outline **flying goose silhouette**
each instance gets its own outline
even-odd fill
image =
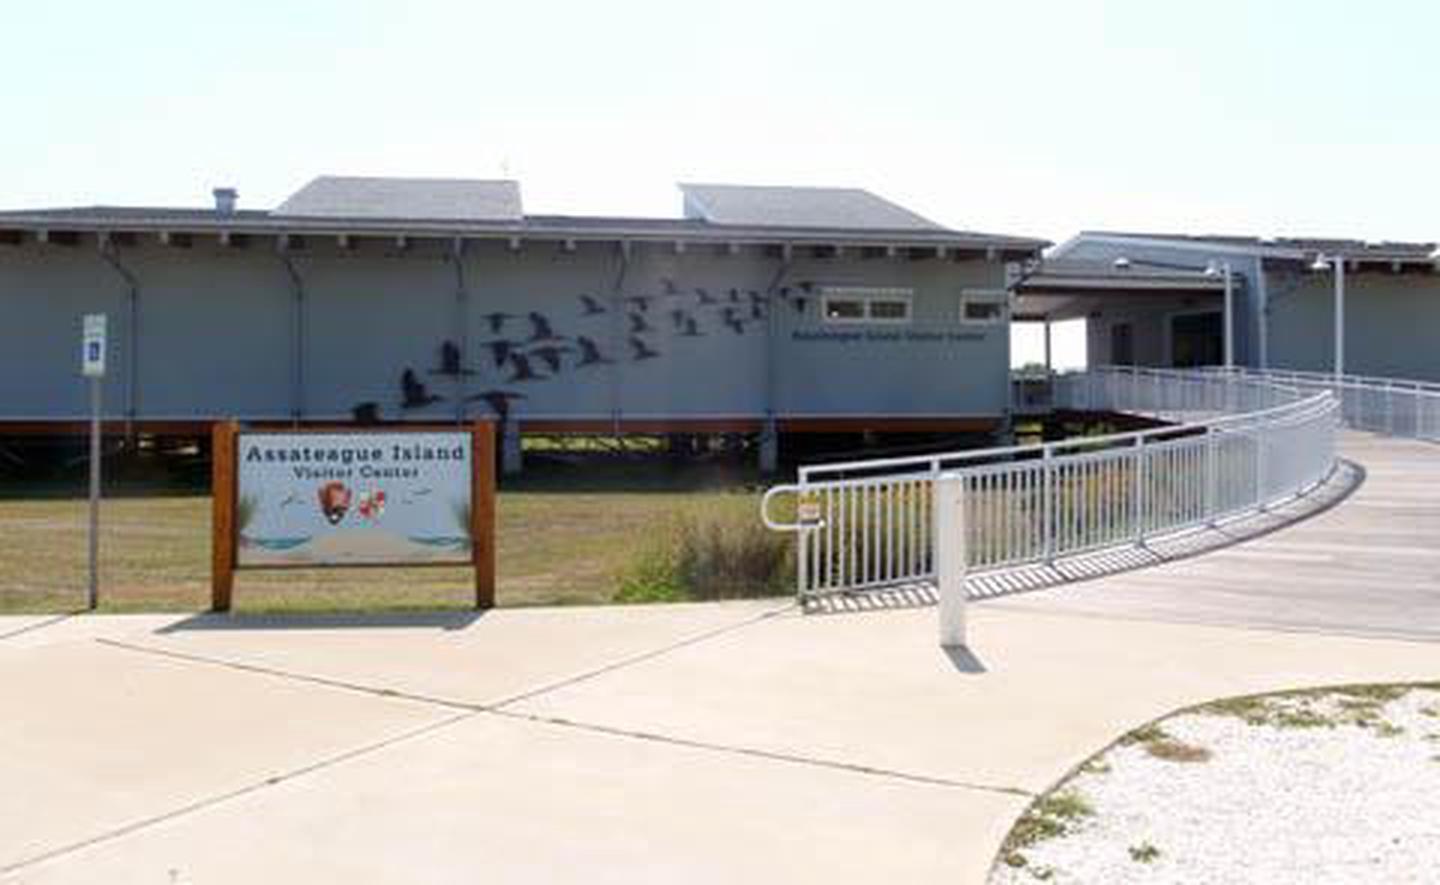
[[[704,337],[704,333],[699,331],[696,319],[692,317],[686,317],[684,321],[683,327],[679,334],[685,337]]]
[[[603,314],[607,312],[603,305],[596,299],[592,296],[587,294],[580,294],[579,298],[584,308],[583,315],[588,316]]]
[[[673,309],[669,314],[677,330],[683,327],[685,321],[688,317],[687,312],[683,309]]]
[[[535,342],[557,340],[563,340],[564,336],[555,335],[548,318],[538,312],[533,311],[528,314],[533,330],[529,342]]]
[[[461,365],[461,352],[459,346],[452,341],[448,340],[441,343],[440,352],[440,368],[431,370],[430,374],[451,377],[457,377],[476,374],[472,371],[463,369]]]
[[[731,288],[728,293],[729,299],[731,303],[736,304],[740,303],[741,297],[739,290],[736,288]]]
[[[561,369],[561,354],[574,352],[572,348],[565,346],[546,345],[529,351],[529,355],[539,357],[549,368],[552,373],[558,373]]]
[[[743,334],[745,330],[744,324],[738,315],[734,307],[726,307],[722,313],[722,319],[723,323],[731,328],[738,334]]]
[[[484,344],[491,352],[496,368],[501,367],[507,363],[510,355],[518,342],[505,339],[492,340]]]
[[[631,322],[630,333],[637,334],[649,332],[653,330],[643,315],[631,313],[628,316]]]
[[[575,342],[580,349],[580,358],[576,364],[576,368],[597,364],[609,364],[614,362],[603,355],[594,341],[586,336],[579,336]]]
[[[514,315],[502,312],[493,312],[483,315],[483,318],[487,320],[491,333],[498,335],[507,320],[514,318]]]
[[[402,398],[401,409],[408,409],[422,408],[434,403],[443,401],[442,397],[429,393],[424,383],[419,380],[413,369],[407,367],[403,372],[401,378]]]
[[[765,310],[763,305],[759,302],[755,302],[750,305],[750,319],[758,321],[765,319]]]
[[[647,346],[643,340],[633,336],[629,338],[629,342],[633,350],[633,361],[642,361],[659,357],[661,354]]]
[[[649,296],[642,296],[631,296],[625,299],[628,302],[635,305],[640,312],[648,312],[650,301],[653,299]]]
[[[520,393],[502,390],[489,390],[467,397],[465,401],[482,401],[486,403],[502,422],[508,421],[511,401],[528,399],[525,395]]]
[[[519,353],[512,353],[509,360],[514,368],[513,374],[507,379],[508,383],[526,382],[534,380],[544,380],[545,376],[535,373],[528,358],[524,355]]]
[[[696,288],[698,303],[704,305],[713,305],[719,303],[719,300],[710,295],[706,289],[702,288]]]

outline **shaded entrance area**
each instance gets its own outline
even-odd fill
[[[1223,275],[1194,270],[1144,266],[1134,261],[1102,262],[1060,260],[1042,262],[1016,283],[1013,321],[1044,324],[1047,368],[1052,368],[1049,326],[1056,321],[1079,319],[1086,320],[1088,364],[1187,368],[1225,363],[1226,281]],[[1232,292],[1238,292],[1241,278],[1231,277]]]

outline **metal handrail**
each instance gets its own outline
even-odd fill
[[[1062,441],[805,467],[796,483],[771,488],[762,500],[762,518],[768,527],[797,534],[797,579],[801,595],[865,589],[933,578],[940,544],[958,543],[969,570],[1002,569],[1145,540],[1154,535],[1207,524],[1307,491],[1327,479],[1335,464],[1334,435],[1340,402],[1333,391],[1307,382],[1289,383],[1261,376],[1158,369],[1106,368],[1057,377],[1056,396],[1070,406],[1147,413],[1176,420],[1162,427]],[[932,520],[936,483],[942,474],[959,478],[966,515],[964,539],[937,538]],[[785,494],[797,495],[797,521],[781,523],[770,514],[774,499]]]

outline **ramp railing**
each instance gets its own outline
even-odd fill
[[[936,562],[935,487],[940,475],[958,477],[961,484],[963,538],[963,543],[965,571],[972,573],[1052,561],[1059,557],[1144,541],[1151,537],[1208,524],[1303,493],[1324,482],[1334,468],[1338,403],[1335,394],[1234,373],[1133,368],[1103,368],[1057,377],[1056,404],[1069,408],[1144,414],[1175,423],[1152,429],[1039,444],[803,467],[796,483],[772,487],[762,499],[762,517],[769,528],[797,533],[797,585],[801,596],[874,589],[934,579]],[[794,520],[778,520],[773,512],[778,498],[794,496]]]
[[[1423,381],[1352,375],[1336,376],[1332,373],[1285,370],[1261,370],[1238,368],[1229,370],[1215,369],[1208,371],[1231,374],[1242,378],[1267,380],[1310,393],[1329,391],[1340,399],[1342,420],[1347,427],[1398,437],[1440,441],[1440,383]]]

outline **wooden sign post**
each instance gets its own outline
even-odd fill
[[[307,430],[243,429],[234,421],[216,423],[212,430],[212,610],[223,613],[232,607],[235,570],[250,568],[470,565],[474,570],[475,607],[493,608],[496,594],[496,515],[495,424],[478,420],[467,431],[453,427],[340,428]]]

